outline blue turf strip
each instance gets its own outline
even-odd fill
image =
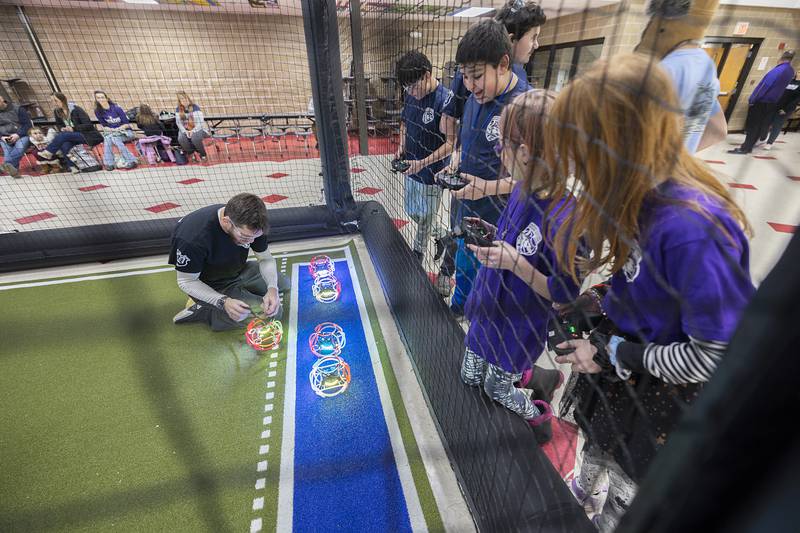
[[[293,531],[411,531],[410,521],[371,362],[350,274],[345,259],[335,262],[335,274],[341,283],[341,296],[333,303],[318,303],[312,293],[312,277],[305,266],[300,266],[298,294],[298,334],[297,341]],[[341,356],[350,365],[352,380],[349,389],[336,397],[322,398],[311,389],[308,375],[317,357],[309,350],[308,339],[317,325],[328,320],[344,328],[346,344]]]

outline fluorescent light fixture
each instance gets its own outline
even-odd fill
[[[156,0],[122,0],[123,2],[131,4],[156,4],[160,3]]]
[[[423,38],[421,37],[423,36],[422,32],[417,31],[413,31],[409,33],[410,38],[415,39]]]
[[[491,7],[468,7],[456,11],[451,14],[451,16],[456,17],[479,17],[484,15],[495,10],[495,8]]]

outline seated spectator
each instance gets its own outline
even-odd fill
[[[19,178],[19,163],[26,151],[30,143],[28,133],[32,125],[30,117],[26,109],[6,100],[0,95],[0,145],[3,151],[3,163],[0,168],[4,172],[14,178]]]
[[[107,94],[102,91],[95,91],[95,114],[100,124],[104,142],[104,168],[109,171],[116,169],[113,147],[116,146],[122,160],[122,167],[130,169],[137,165],[136,157],[126,148],[125,143],[134,139],[134,134],[127,116],[124,110],[108,98]]]
[[[56,137],[56,131],[51,128],[46,135],[40,127],[33,127],[28,132],[31,145],[33,145],[35,149],[34,155],[44,174],[59,172],[62,170],[59,160],[55,158],[45,149],[50,142]]]
[[[86,111],[78,105],[68,103],[67,99],[63,93],[55,92],[52,96],[53,103],[56,107],[54,109],[54,115],[57,128],[61,132],[71,132],[80,133],[83,137],[83,142],[91,147],[98,145],[103,142],[103,138],[95,127]]]
[[[188,156],[196,152],[199,156],[201,161],[207,161],[207,156],[203,142],[204,139],[210,136],[205,123],[203,114],[199,106],[194,103],[186,92],[181,91],[177,93],[178,104],[176,110],[176,124],[179,130],[179,135],[178,139],[181,146]]]
[[[163,126],[159,119],[153,112],[149,106],[145,104],[141,104],[138,109],[136,120],[137,125],[145,136],[137,141],[137,145],[145,158],[150,164],[154,164],[158,161],[165,161],[169,160],[174,162],[174,156],[170,149],[171,142],[170,138],[164,135]]]

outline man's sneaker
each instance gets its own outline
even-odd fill
[[[583,507],[587,514],[593,514],[600,513],[602,510],[603,501],[608,490],[608,486],[604,485],[592,494],[588,494],[577,484],[577,478],[573,478],[570,484],[570,489],[575,498]]]
[[[773,146],[772,144],[768,143],[763,146],[762,145],[762,150],[767,151],[771,151]]]
[[[526,420],[529,425],[533,428],[536,439],[539,445],[547,444],[552,438],[552,427],[551,422],[553,414],[551,406],[547,403],[540,400],[533,400],[533,404],[536,406],[540,413],[540,415],[532,419]]]
[[[450,296],[452,289],[452,277],[440,274],[437,278],[436,283],[436,288],[439,294],[444,298],[446,298]]]
[[[532,389],[533,393],[533,399],[551,403],[555,392],[564,383],[564,374],[560,370],[554,369],[547,369],[535,366],[523,372],[521,380],[514,385],[520,388]]]
[[[187,323],[195,321],[199,319],[200,312],[201,306],[198,304],[193,304],[176,314],[173,318],[173,323],[176,324]]]
[[[14,178],[19,178],[20,176],[18,169],[9,163],[4,163],[0,166],[0,170],[1,170],[10,176]]]

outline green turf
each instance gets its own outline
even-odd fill
[[[285,374],[286,341],[282,342],[275,369],[267,368],[271,359],[244,344],[242,332],[213,333],[201,325],[172,326],[171,319],[186,299],[176,286],[173,271],[150,274],[0,291],[2,341],[0,352],[0,531],[248,531],[251,518],[262,517],[265,531],[275,530]],[[391,366],[369,293],[365,288],[364,293],[391,396],[428,527],[433,531],[443,530],[442,525]],[[262,440],[265,395],[269,391],[275,392],[270,439]],[[262,511],[252,511],[252,499],[263,495],[266,501]],[[265,473],[256,473],[256,462],[267,459],[269,466]],[[294,262],[308,261],[311,255],[288,258],[287,273]],[[256,491],[254,481],[266,477],[266,490]],[[259,445],[269,443],[269,454],[259,456]],[[365,287],[361,266],[355,261],[361,284]],[[268,370],[277,370],[276,378],[267,378]],[[266,389],[268,380],[277,383],[275,389]]]

